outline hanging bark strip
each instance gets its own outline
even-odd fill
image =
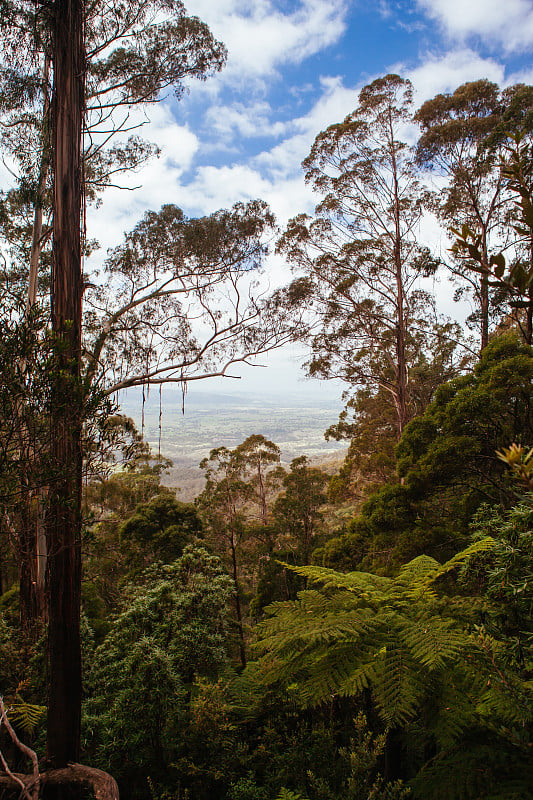
[[[83,400],[80,386],[82,281],[80,219],[83,192],[82,169],[82,131],[84,111],[84,0],[55,0],[54,11],[52,151],[54,164],[52,284],[52,323],[55,340],[55,358],[51,405],[51,484],[47,524],[48,551],[47,588],[49,603],[49,653],[50,681],[47,740],[48,761],[52,767],[63,767],[79,758],[81,699],[80,612],[81,571],[81,501],[82,467],[81,433]]]

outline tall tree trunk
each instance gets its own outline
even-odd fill
[[[393,180],[394,224],[394,241],[393,252],[396,288],[396,379],[398,426],[398,438],[400,437],[408,420],[407,373],[407,365],[405,341],[406,335],[404,286],[403,281],[402,235],[400,220],[401,210],[398,181],[398,170],[391,110],[389,110],[390,146]]]
[[[81,447],[82,399],[80,383],[82,286],[80,216],[82,204],[82,132],[84,108],[84,80],[85,62],[83,29],[84,13],[83,0],[56,0],[54,4],[54,34],[53,57],[54,74],[52,142],[54,169],[52,282],[52,325],[55,338],[55,367],[51,403],[51,453],[52,473],[46,526],[48,545],[47,588],[49,603],[49,656],[50,678],[47,737],[47,757],[53,767],[62,767],[79,759],[81,703],[80,605],[81,583],[81,511],[82,455]]]
[[[37,589],[37,566],[35,544],[35,534],[33,500],[33,493],[30,486],[23,486],[23,495],[18,522],[20,527],[18,537],[17,558],[19,566],[19,608],[21,628],[36,639],[41,632],[38,624],[39,616],[39,603]]]
[[[257,475],[258,481],[258,488],[260,500],[261,512],[261,521],[263,525],[266,525],[268,521],[268,512],[266,496],[266,491],[263,474],[261,462],[261,457],[259,454],[258,459]]]
[[[481,351],[487,346],[489,337],[489,294],[488,273],[481,276],[480,297],[481,329]]]
[[[482,253],[483,261],[482,266],[484,271],[481,276],[480,283],[480,303],[481,325],[481,351],[487,346],[489,337],[489,278],[488,255],[487,234],[485,226],[482,227]]]
[[[526,310],[525,340],[528,345],[533,345],[533,286],[530,286],[528,292],[528,304]],[[529,270],[530,274],[533,274],[533,236],[531,236],[529,242]]]

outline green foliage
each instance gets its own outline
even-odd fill
[[[18,729],[27,734],[32,734],[42,719],[46,712],[46,707],[26,702],[22,698],[18,690],[13,701],[9,701],[6,709],[9,719]]]
[[[309,580],[322,585],[322,591],[306,590],[295,602],[273,604],[270,618],[259,626],[260,676],[265,683],[284,686],[294,700],[308,707],[328,703],[331,697],[348,696],[356,699],[369,690],[384,724],[396,727],[415,762],[412,784],[414,796],[430,800],[494,800],[506,797],[526,800],[531,782],[530,747],[532,712],[530,677],[532,668],[530,631],[532,619],[531,580],[531,506],[523,505],[504,513],[485,508],[476,516],[474,542],[443,565],[424,555],[404,565],[395,579],[355,572],[344,574],[317,567],[293,568]],[[459,571],[463,590],[466,586],[485,597],[462,597],[452,577]],[[416,742],[423,742],[432,754],[429,759],[425,748],[416,756]]]
[[[516,500],[516,492],[496,451],[507,447],[510,442],[529,441],[533,436],[531,380],[533,376],[532,350],[513,333],[506,333],[494,338],[483,351],[472,373],[458,377],[440,387],[425,412],[407,425],[396,449],[397,467],[402,483],[385,485],[369,497],[356,517],[342,534],[326,543],[321,555],[323,563],[335,567],[352,568],[359,566],[390,571],[423,551],[440,558],[450,555],[467,540],[469,522],[480,504],[487,501],[509,505]]]
[[[410,424],[397,449],[399,475],[405,477],[407,485],[418,491],[429,485],[433,487],[457,483],[478,488],[487,496],[501,500],[501,482],[494,488],[494,480],[502,475],[501,463],[494,452],[497,448],[528,437],[533,428],[530,405],[533,358],[529,347],[520,343],[514,334],[505,334],[495,338],[485,349],[473,373],[450,382],[439,389],[433,402],[422,416]]]
[[[201,532],[201,524],[194,506],[179,501],[170,493],[159,493],[147,503],[139,505],[133,514],[122,523],[118,531],[119,539],[126,552],[144,560],[149,556],[153,559],[158,559],[168,563],[180,556],[186,543]]]
[[[89,676],[90,697],[86,705],[85,726],[87,744],[96,760],[125,782],[132,792],[137,784],[141,793],[147,789],[144,776],[149,775],[155,780],[168,780],[168,768],[178,754],[193,681],[196,676],[216,675],[226,663],[225,644],[226,607],[231,591],[231,583],[221,570],[219,560],[202,549],[188,546],[179,560],[169,565],[152,566],[143,576],[143,584],[128,586],[126,607],[115,619],[108,634],[95,653]]]
[[[322,517],[320,509],[326,502],[325,488],[328,481],[328,475],[318,468],[309,466],[307,457],[301,456],[291,461],[290,470],[282,479],[283,490],[276,500],[273,510],[273,516],[276,524],[282,532],[282,540],[285,548],[293,550],[297,562],[305,564],[309,561],[314,538],[319,530]]]
[[[7,695],[15,690],[21,679],[23,666],[24,654],[21,647],[21,643],[16,640],[15,632],[11,626],[9,625],[0,611],[0,695]]]
[[[319,800],[335,800],[340,797],[344,800],[359,800],[362,796],[378,800],[402,800],[410,795],[410,790],[403,785],[402,781],[388,782],[383,779],[378,770],[379,764],[384,754],[386,747],[387,734],[374,735],[369,729],[364,713],[360,712],[353,721],[350,732],[350,739],[348,745],[339,749],[338,753],[341,764],[342,779],[341,786],[335,791],[334,787],[329,787],[324,779],[318,780],[310,774],[310,781],[314,791],[310,792]]]
[[[299,594],[298,601],[275,603],[271,606],[271,617],[258,625],[261,670],[266,683],[292,684],[296,696],[303,705],[312,706],[328,701],[332,695],[356,696],[368,687],[371,691],[382,719],[389,725],[401,725],[420,711],[428,691],[446,680],[448,666],[459,661],[464,665],[472,646],[469,638],[440,601],[434,589],[435,581],[454,569],[471,556],[490,547],[493,540],[486,539],[472,545],[441,566],[432,558],[421,556],[406,565],[395,579],[359,572],[344,574],[319,567],[291,567],[310,581],[322,584],[325,591],[307,590]]]
[[[444,752],[424,766],[412,783],[413,795],[418,800],[528,800],[532,797],[533,773],[528,748],[521,752],[496,736],[488,737],[478,730],[470,737],[465,737],[460,744]]]
[[[267,790],[257,785],[254,780],[252,775],[248,775],[247,777],[241,778],[230,785],[227,796],[229,800],[270,800]]]
[[[492,670],[494,688],[501,696],[501,700],[491,697],[487,705],[488,712],[493,703],[501,718],[507,718],[510,724],[515,724],[517,719],[521,719],[523,709],[531,708],[530,687],[527,682],[533,674],[533,638],[531,634],[533,627],[533,510],[530,502],[524,502],[503,513],[499,508],[482,507],[476,515],[472,524],[473,536],[478,539],[487,533],[494,538],[495,546],[491,552],[471,560],[463,572],[466,587],[484,591],[487,602],[479,635],[480,644],[485,654],[488,668]]]

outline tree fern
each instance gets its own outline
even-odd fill
[[[308,590],[300,593],[297,600],[274,604],[269,608],[271,616],[258,626],[259,639],[257,645],[263,682],[296,686],[301,704],[311,706],[328,701],[332,695],[352,695],[370,687],[382,720],[388,725],[401,724],[416,714],[428,692],[452,664],[461,663],[463,669],[468,669],[468,657],[476,649],[473,640],[451,613],[451,608],[439,601],[435,582],[471,557],[491,547],[493,540],[486,538],[475,543],[441,566],[434,558],[421,556],[406,564],[394,579],[361,572],[344,574],[316,566],[289,567],[313,583],[322,584],[322,591]]]

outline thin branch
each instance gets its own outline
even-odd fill
[[[31,760],[33,769],[32,782],[27,786],[22,779],[11,772],[1,752],[0,757],[5,771],[21,788],[21,796],[27,797],[27,800],[37,800],[40,788],[40,778],[38,758],[36,752],[20,741],[8,718],[2,697],[0,695],[0,725],[3,722],[13,742],[18,749]],[[29,790],[31,787],[31,794]]]

